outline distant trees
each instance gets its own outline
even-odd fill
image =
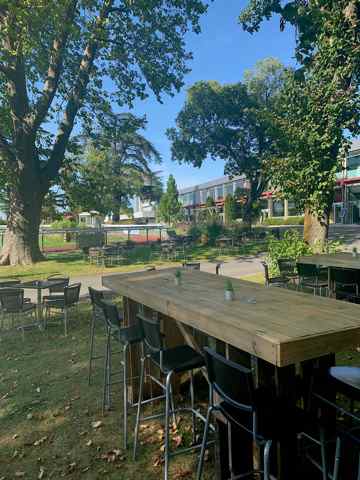
[[[179,200],[178,190],[175,179],[173,175],[169,175],[167,183],[167,187],[160,200],[158,212],[160,219],[170,225],[179,219],[182,209],[182,205]]]
[[[269,178],[264,165],[275,153],[277,133],[272,118],[273,111],[276,106],[285,73],[284,67],[275,59],[267,59],[258,63],[254,71],[246,73],[244,83],[221,85],[216,81],[198,82],[189,89],[186,102],[176,119],[176,128],[168,129],[167,134],[172,143],[172,158],[179,162],[188,162],[199,168],[207,158],[225,160],[225,173],[231,176],[241,174],[245,176],[249,186],[243,207],[243,221],[250,225],[254,218],[253,204],[257,202],[268,183]]]
[[[98,128],[90,130],[85,140],[84,153],[76,160],[69,162],[69,167],[62,175],[62,186],[70,209],[74,211],[81,210],[97,210],[103,214],[113,214],[113,221],[118,221],[120,210],[129,206],[129,200],[135,195],[142,196],[145,181],[154,178],[150,165],[161,161],[160,155],[154,146],[140,132],[146,125],[145,119],[129,114],[116,115],[110,112],[104,122],[100,124]]]
[[[0,6],[0,174],[6,180],[9,202],[8,221],[0,260],[1,264],[30,264],[42,258],[38,240],[42,204],[47,193],[58,180],[65,165],[65,154],[73,150],[72,134],[78,120],[86,126],[105,116],[112,104],[131,106],[136,98],[145,99],[152,91],[159,101],[163,94],[171,94],[182,87],[184,75],[189,71],[187,63],[191,56],[185,47],[184,37],[188,31],[200,32],[199,18],[208,10],[203,0],[154,0],[150,1],[108,0],[39,0],[25,1],[1,0]]]

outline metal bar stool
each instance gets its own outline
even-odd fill
[[[93,362],[98,359],[104,358],[104,355],[95,355],[95,329],[96,323],[101,322],[105,329],[105,333],[107,333],[105,321],[101,304],[101,302],[104,298],[104,291],[95,289],[89,286],[88,289],[92,307],[92,313],[90,321],[89,348],[88,380],[88,385],[92,384],[91,383],[91,379],[93,370]]]
[[[99,300],[105,320],[107,333],[104,374],[103,405],[103,412],[105,409],[106,401],[109,408],[111,405],[111,386],[121,382],[112,381],[112,377],[120,373],[112,371],[112,355],[115,353],[122,353],[122,358],[120,362],[122,369],[123,399],[123,420],[124,442],[124,448],[127,448],[127,437],[128,429],[127,425],[128,417],[128,407],[136,406],[136,404],[129,404],[128,397],[128,353],[130,345],[140,344],[142,340],[142,333],[139,325],[127,327],[122,327],[123,318],[115,304],[103,300]],[[122,346],[121,352],[112,352],[112,339]]]
[[[270,277],[268,264],[262,260],[261,264],[262,264],[264,268],[265,286],[268,287],[272,286],[281,287],[287,287],[289,280],[288,278],[284,276]]]
[[[301,409],[288,407],[285,402],[277,399],[271,389],[255,388],[252,370],[225,358],[206,346],[204,350],[210,388],[210,400],[203,437],[197,472],[197,480],[201,480],[211,418],[214,412],[219,412],[227,422],[228,436],[228,456],[230,475],[230,480],[235,480],[252,476],[256,474],[262,474],[264,480],[275,479],[270,473],[270,455],[272,443],[279,440],[286,440],[291,435],[304,435],[304,430],[308,426],[318,426],[317,421]],[[261,468],[235,475],[233,464],[232,443],[232,425],[236,426],[251,435],[255,444],[262,449],[263,464]],[[322,455],[322,462],[323,480],[328,479],[325,455]],[[318,445],[324,447],[324,437],[321,435],[319,443],[311,435],[306,435],[309,440],[313,440]],[[217,396],[217,403],[214,402],[214,392]]]
[[[171,348],[164,348],[164,339],[160,329],[159,321],[149,319],[142,314],[138,314],[138,318],[143,332],[143,354],[141,360],[141,369],[137,413],[134,438],[134,448],[133,452],[134,460],[136,459],[140,422],[165,416],[164,475],[165,480],[169,480],[169,463],[170,457],[182,453],[189,452],[200,447],[200,445],[194,445],[187,448],[179,449],[175,452],[170,452],[170,416],[172,415],[176,422],[176,412],[181,411],[191,412],[192,416],[193,434],[193,439],[195,442],[195,429],[196,417],[205,422],[205,418],[195,409],[193,378],[193,370],[201,368],[205,366],[205,364],[203,356],[187,345],[183,345]],[[143,389],[145,378],[145,361],[147,360],[154,364],[166,378],[165,383],[149,374],[148,378],[159,386],[165,394],[158,398],[165,398],[165,412],[155,415],[144,417],[141,416],[141,408],[144,403],[143,398]],[[172,395],[172,389],[171,382],[174,374],[188,372],[190,375],[190,390],[191,406],[175,410]]]
[[[320,267],[316,265],[311,264],[307,264],[297,263],[297,267],[299,279],[298,281],[297,288],[309,288],[313,290],[314,297],[318,292],[321,297],[324,288],[326,293],[329,288],[327,274],[328,276],[327,270]]]

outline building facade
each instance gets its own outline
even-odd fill
[[[336,185],[332,213],[332,219],[335,223],[360,224],[360,140],[355,140],[352,144],[349,154],[344,161],[342,172],[339,172]],[[224,201],[227,195],[233,195],[237,189],[244,189],[248,188],[248,184],[244,176],[232,177],[225,176],[215,180],[179,190],[179,198],[185,210],[186,214],[188,220],[195,220],[199,212],[204,209],[208,198],[212,199],[220,215],[222,214],[223,210]],[[273,192],[269,191],[264,193],[261,200],[263,217],[285,217],[301,215],[303,213],[298,211],[293,201],[285,199],[276,198]]]

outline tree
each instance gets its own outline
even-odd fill
[[[225,199],[224,206],[224,221],[225,225],[231,225],[237,217],[237,206],[236,199],[231,195],[227,195]]]
[[[268,178],[263,167],[264,163],[273,155],[276,135],[271,118],[271,112],[277,96],[279,79],[284,76],[284,69],[281,64],[273,59],[268,59],[257,65],[255,70],[246,74],[244,83],[231,84],[223,86],[214,81],[196,83],[189,89],[186,102],[176,120],[176,127],[167,131],[168,136],[172,143],[172,158],[179,162],[188,162],[200,168],[207,157],[225,160],[225,173],[231,176],[245,175],[249,188],[243,210],[243,221],[251,226],[254,216],[253,204],[258,201],[268,182]]]
[[[145,98],[152,91],[160,101],[163,94],[171,94],[181,88],[184,75],[188,72],[187,63],[191,56],[185,49],[184,36],[189,29],[199,33],[199,18],[207,9],[202,0],[70,0],[34,0],[30,2],[18,2],[3,0],[0,6],[0,156],[2,166],[6,171],[10,207],[1,264],[29,264],[41,258],[38,240],[41,207],[44,197],[58,178],[66,153],[72,148],[71,136],[77,120],[88,125],[108,111],[112,102],[131,105],[135,98]]]
[[[120,208],[128,205],[129,199],[135,195],[144,196],[144,184],[148,181],[155,184],[154,175],[151,169],[151,163],[161,163],[161,156],[154,146],[141,132],[146,126],[146,120],[130,114],[116,114],[109,112],[97,128],[89,130],[87,140],[89,144],[84,161],[76,163],[70,169],[71,175],[64,175],[63,187],[68,194],[69,201],[73,208],[81,205],[83,209],[93,209],[98,210],[105,214],[111,214],[114,221],[119,222]]]
[[[168,224],[171,225],[177,220],[178,220],[182,207],[178,197],[178,191],[175,179],[173,175],[169,175],[166,192],[162,196],[160,200],[158,213],[161,219]]]
[[[250,32],[256,32],[260,27],[261,21],[268,18],[273,14],[281,14],[281,29],[288,22],[295,26],[297,30],[296,58],[302,66],[298,71],[289,76],[288,84],[284,90],[281,115],[279,123],[283,132],[279,158],[272,165],[272,181],[286,193],[292,196],[299,207],[305,208],[304,239],[310,243],[323,242],[327,236],[330,210],[333,199],[336,171],[340,170],[342,159],[348,147],[345,132],[355,135],[359,132],[359,85],[360,63],[359,44],[360,8],[356,0],[328,0],[306,1],[302,0],[282,2],[278,0],[251,0],[239,18],[244,28]]]

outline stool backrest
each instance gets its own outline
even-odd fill
[[[221,399],[233,407],[249,412],[253,412],[255,408],[254,401],[254,389],[253,378],[251,369],[245,367],[232,361],[227,359],[208,347],[204,347],[205,359],[207,367],[209,381],[212,387]]]
[[[114,303],[103,300],[100,300],[99,303],[101,306],[104,316],[106,322],[109,328],[114,327],[115,327],[119,328],[121,324],[121,316],[120,316],[118,308]]]
[[[24,290],[16,288],[0,288],[0,302],[1,308],[5,310],[5,311],[9,311],[16,312],[21,310],[23,306],[24,302]]]
[[[268,265],[266,262],[262,261],[261,264],[263,265],[264,269],[265,285],[268,285],[270,282],[269,270]]]
[[[281,274],[293,274],[295,270],[296,264],[296,263],[293,259],[289,258],[279,258],[277,261],[279,270]]]
[[[75,304],[79,302],[81,283],[77,283],[64,287],[64,302],[66,306],[70,306]]]
[[[142,314],[138,314],[137,317],[141,328],[145,346],[149,352],[153,353],[156,352],[160,352],[164,349],[163,338],[161,333],[159,321],[153,320],[149,318]]]
[[[103,291],[95,289],[92,287],[88,287],[89,294],[91,302],[93,306],[100,306],[101,308],[101,300],[105,299],[104,298],[104,294]]]
[[[297,270],[300,277],[317,277],[319,274],[319,269],[317,265],[297,263]]]
[[[349,269],[335,269],[331,268],[330,271],[330,277],[331,281],[342,284],[357,284],[360,279],[360,277],[358,271]]]

